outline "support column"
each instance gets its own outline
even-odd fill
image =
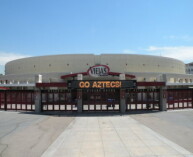
[[[126,109],[126,104],[125,93],[125,89],[120,89],[120,111],[121,113],[125,113]],[[119,76],[119,80],[125,80],[125,74],[120,74]]]
[[[164,87],[160,87],[160,111],[167,111],[167,88],[165,85]],[[166,74],[163,74],[161,77],[161,81],[165,82],[166,84],[167,82],[167,78]]]
[[[35,113],[41,113],[42,111],[41,96],[41,89],[39,88],[35,88],[34,94],[35,108]],[[35,78],[35,82],[38,83],[42,83],[42,75],[36,75]]]
[[[165,87],[161,87],[160,90],[160,111],[167,111],[167,88]]]
[[[7,111],[7,91],[5,89],[4,94],[4,110]]]
[[[121,113],[125,113],[126,109],[126,105],[125,94],[125,89],[120,89],[120,111]]]
[[[41,91],[38,87],[37,89],[36,87],[34,95],[35,99],[34,97],[35,103],[35,112],[37,113],[41,113],[42,112],[41,103]]]
[[[77,89],[77,105],[78,113],[82,113],[83,108],[82,101],[82,89]]]
[[[77,105],[78,113],[82,113],[83,108],[82,99],[82,89],[77,89]],[[77,80],[83,80],[83,75],[82,74],[78,74],[77,76]]]

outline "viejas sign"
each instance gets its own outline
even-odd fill
[[[93,77],[108,76],[109,72],[110,72],[110,68],[108,66],[104,65],[95,65],[97,66],[93,66],[88,69],[87,74]]]

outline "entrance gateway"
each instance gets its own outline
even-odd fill
[[[76,89],[79,91],[80,95],[79,94],[80,99],[78,104],[80,107],[81,105],[80,110],[85,111],[119,111],[121,110],[120,103],[120,91],[123,89],[136,88],[136,81],[134,80],[75,80],[71,81],[68,81],[68,89]],[[97,78],[101,77],[108,76],[110,72],[110,68],[108,66],[104,65],[95,65],[97,66],[90,67],[87,72],[88,75],[92,78]]]
[[[120,111],[121,107],[120,106],[120,91],[123,89],[136,88],[136,81],[134,80],[104,80],[91,80],[79,81],[75,80],[77,81],[68,81],[68,88],[73,89],[77,89],[82,95],[82,97],[81,101],[78,105],[82,106],[82,111]]]
[[[165,84],[162,82],[138,82],[134,80],[135,76],[131,75],[123,74],[115,72],[110,72],[110,68],[105,65],[95,65],[97,66],[90,67],[87,72],[78,73],[67,75],[61,76],[62,79],[68,80],[66,84],[62,83],[57,86],[63,85],[66,89],[64,90],[41,90],[41,111],[62,111],[85,112],[89,112],[114,111],[123,113],[127,111],[138,110],[160,110],[160,92],[159,88]],[[38,83],[36,87],[49,87],[51,84]],[[86,75],[85,80],[82,77]],[[117,79],[110,80],[115,77]],[[77,80],[73,79],[77,77]],[[111,75],[113,77],[108,77]],[[128,80],[125,79],[128,78]]]
[[[80,81],[74,80],[76,81],[68,81],[68,90],[41,90],[41,109],[43,112],[48,111],[61,111],[84,112],[90,112],[94,111],[98,112],[107,111],[114,111],[123,113],[128,111],[145,110],[160,110],[160,102],[161,92],[159,88],[155,89],[138,89],[136,85],[136,81],[132,80],[124,81],[104,81],[108,83],[110,87],[111,82],[116,82],[117,86],[112,85],[113,89],[107,86],[109,88],[100,88],[93,86],[96,88],[91,88],[96,82],[96,84],[101,81]],[[119,87],[120,83],[122,85],[131,85],[124,88]],[[141,85],[138,83],[139,87]]]

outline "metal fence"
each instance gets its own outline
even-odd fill
[[[120,89],[86,89],[80,91],[82,98],[82,111],[120,111]],[[77,90],[41,90],[41,108],[42,112],[49,111],[70,111],[77,112],[78,108],[77,103],[78,99],[77,98]],[[125,92],[126,111],[144,110],[160,110],[160,89],[147,89],[127,89]],[[0,90],[0,110],[14,110],[35,111],[35,92],[32,90]],[[167,109],[178,109],[193,108],[193,89],[189,88],[184,89],[167,89],[166,94],[167,102],[166,100]]]
[[[83,99],[83,111],[116,111],[120,111],[120,96],[119,89],[86,89],[82,91],[83,96],[82,101]]]
[[[160,108],[160,93],[159,89],[129,89],[127,90],[126,91],[126,109],[127,111],[140,110],[159,110]]]
[[[41,93],[41,105],[43,113],[45,111],[77,111],[77,92],[74,90],[42,90]]]
[[[193,108],[193,89],[187,88],[189,89],[167,89],[167,109],[180,109],[189,108]]]
[[[33,111],[35,110],[34,95],[34,91],[32,90],[6,90],[4,91],[0,91],[0,110],[18,110]]]

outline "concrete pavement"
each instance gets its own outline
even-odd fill
[[[0,157],[40,157],[43,153],[55,140],[65,129],[74,118],[75,117],[58,116],[40,115],[24,113],[18,112],[0,111]]]
[[[132,118],[128,115],[122,116],[83,116],[77,117],[71,123],[55,141],[44,153],[41,157],[193,157],[193,154],[183,148],[160,135],[137,121]]]
[[[133,118],[144,125],[158,133],[177,144],[184,148],[193,153],[193,110],[191,109],[183,109],[181,110],[171,110],[166,112],[146,113],[139,114],[135,114],[129,115]]]

